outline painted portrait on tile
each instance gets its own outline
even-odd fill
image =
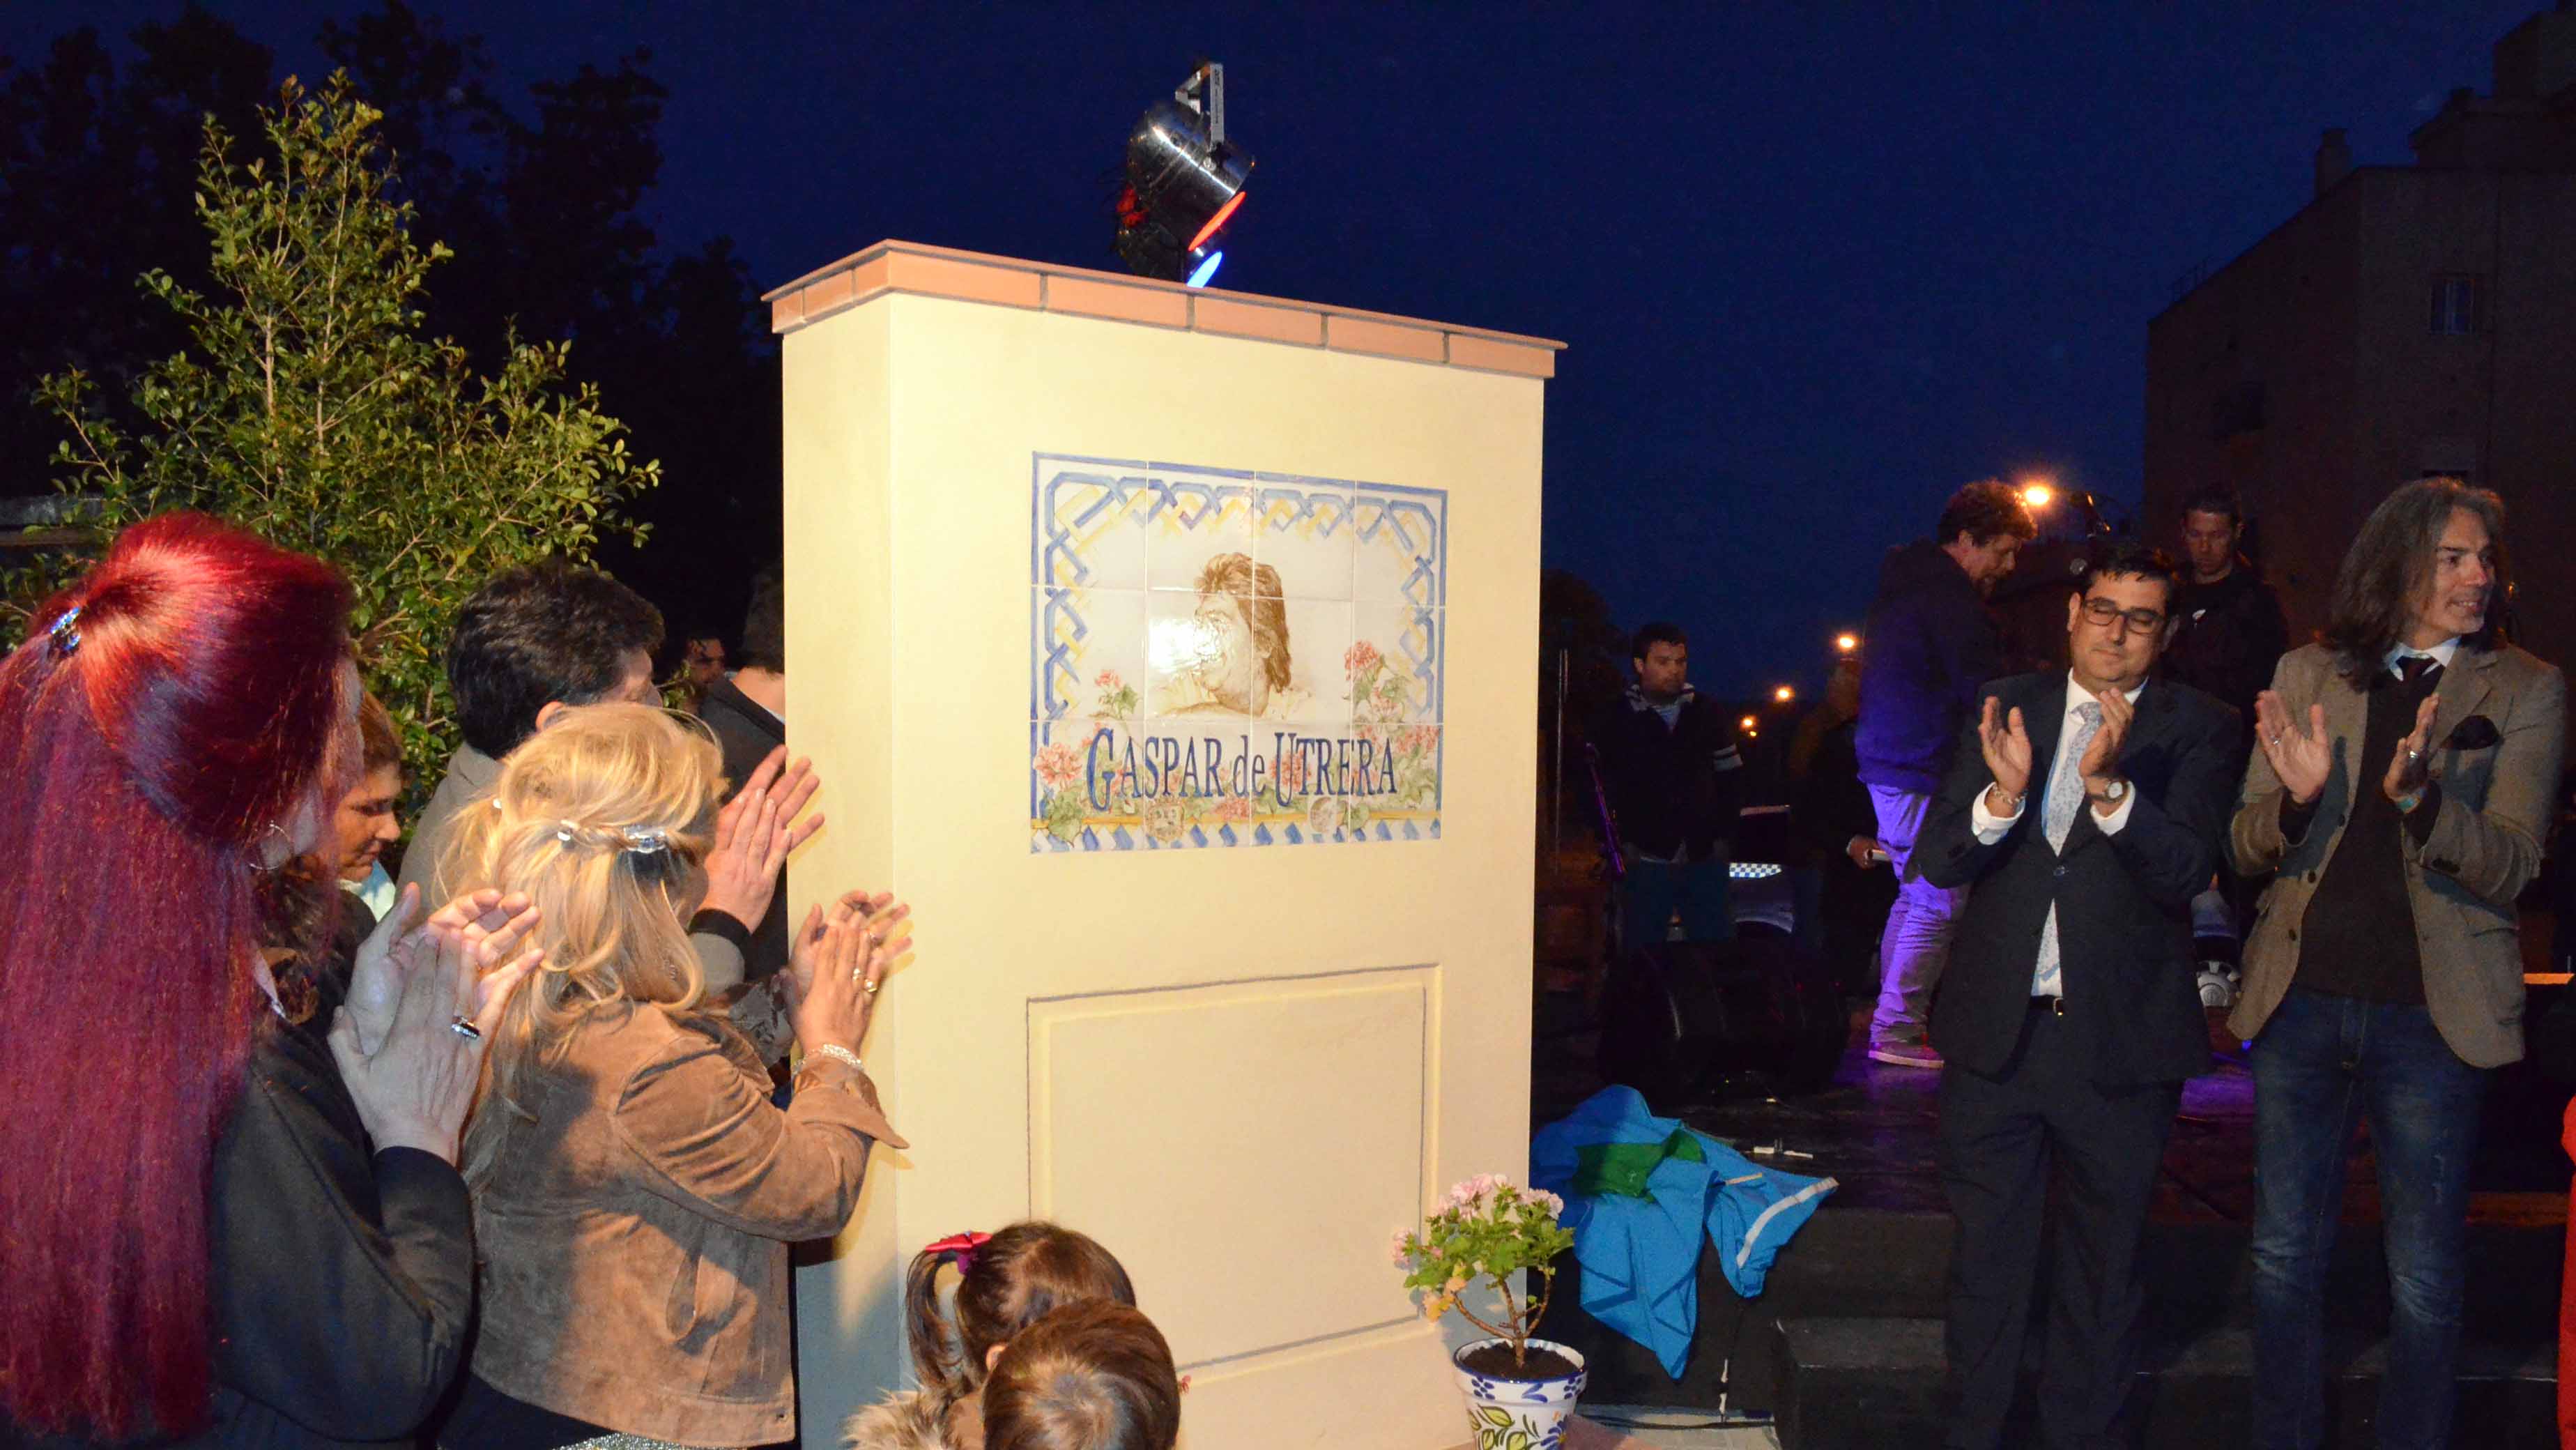
[[[1447,501],[1442,491],[1234,470],[1037,454],[1033,465],[1030,829],[1034,853],[1434,840],[1439,830]]]

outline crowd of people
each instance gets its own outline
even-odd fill
[[[700,681],[704,720],[662,709],[649,665],[663,628],[654,607],[607,576],[554,561],[502,573],[464,605],[444,653],[463,739],[393,871],[404,778],[392,717],[362,686],[349,632],[352,592],[334,568],[204,518],[173,514],[128,529],[0,666],[0,962],[0,1085],[16,1112],[0,1161],[0,1262],[13,1312],[0,1316],[0,1445],[630,1447],[770,1445],[796,1435],[788,1245],[835,1236],[852,1216],[875,1144],[901,1147],[859,1053],[891,972],[911,960],[909,910],[887,894],[852,890],[788,923],[783,863],[820,824],[811,764],[786,758],[783,633],[775,578],[756,594],[740,671]],[[912,1264],[909,1341],[922,1384],[843,1427],[853,1450],[1170,1450],[1182,1390],[1167,1346],[1107,1249],[1058,1225],[1026,1223],[941,1241]]]
[[[2495,494],[2440,478],[2399,487],[2370,514],[2343,559],[2317,641],[2292,648],[2279,603],[2242,554],[2245,511],[2223,491],[2186,501],[2182,562],[2132,541],[2108,544],[2066,593],[2064,662],[2033,669],[2010,660],[1987,603],[2039,530],[2019,494],[2000,483],[1971,484],[1947,500],[1934,536],[1889,553],[1853,671],[1798,743],[1803,840],[1846,884],[1884,862],[1896,880],[1881,932],[1867,1056],[1891,1067],[1939,1072],[1936,1162],[1956,1225],[1946,1329],[1949,1446],[1998,1445],[2023,1361],[2043,1243],[2053,1246],[2037,1405],[2047,1444],[2109,1444],[2138,1363],[2139,1257],[2150,1195],[2184,1081],[2212,1067],[2194,929],[2196,907],[2249,922],[2227,1030],[2244,1043],[2254,1086],[2254,1445],[2308,1450],[2325,1433],[2325,1284],[2349,1149],[2366,1123],[2380,1187],[2393,1318],[2376,1417],[2382,1446],[2448,1445],[2463,1306],[2470,1164],[2489,1078],[2524,1053],[2518,898],[2540,871],[2561,781],[2567,708],[2563,675],[2506,638],[2504,514]],[[1722,859],[1732,816],[1723,785],[1741,764],[1730,732],[1685,733],[1694,705],[1673,662],[1683,641],[1662,626],[1639,635],[1624,730],[1597,731],[1620,827],[1636,812],[1666,841]],[[1653,879],[1629,894],[1629,941],[1663,941],[1680,899],[1684,934],[1732,932],[1692,917],[1689,893]]]

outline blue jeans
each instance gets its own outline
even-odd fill
[[[2293,986],[2267,1022],[2250,1053],[2256,1089],[2256,1204],[2252,1238],[2255,1312],[2254,1443],[2258,1450],[2311,1450],[2322,1442],[2324,1411],[2324,1284],[2355,1125],[2367,1119],[2377,1166],[2394,1311],[2376,1419],[2382,1450],[2438,1450],[2449,1443],[2464,1284],[2469,1169],[2488,1073],[2463,1063],[2447,1046],[2424,1008],[2344,998]]]
[[[1869,786],[1879,826],[1878,838],[1888,852],[1900,886],[1886,921],[1881,942],[1881,988],[1870,1030],[1871,1043],[1921,1043],[1926,1039],[1931,999],[1946,965],[1957,923],[1969,895],[1968,888],[1936,888],[1911,869],[1915,844],[1932,798],[1888,786]]]
[[[1622,951],[1633,951],[1667,941],[1669,923],[1678,907],[1687,941],[1730,941],[1735,934],[1731,910],[1729,863],[1723,860],[1697,861],[1679,865],[1631,858],[1621,889]]]

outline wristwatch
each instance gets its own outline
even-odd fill
[[[2105,784],[2096,799],[2108,804],[2116,805],[2125,799],[2131,786],[2123,779],[2114,778]]]

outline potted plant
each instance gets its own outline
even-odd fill
[[[1420,1306],[1432,1321],[1454,1309],[1490,1336],[1463,1346],[1452,1356],[1480,1450],[1556,1450],[1586,1377],[1582,1355],[1563,1345],[1533,1337],[1552,1292],[1554,1260],[1573,1245],[1573,1235],[1557,1223],[1564,1203],[1555,1193],[1519,1187],[1496,1175],[1480,1175],[1454,1186],[1418,1232],[1397,1232],[1391,1253],[1396,1266],[1406,1271],[1405,1287],[1422,1291]],[[1480,1280],[1491,1280],[1491,1320],[1469,1307],[1465,1297]],[[1525,1298],[1514,1293],[1512,1275],[1530,1269],[1539,1277]]]

